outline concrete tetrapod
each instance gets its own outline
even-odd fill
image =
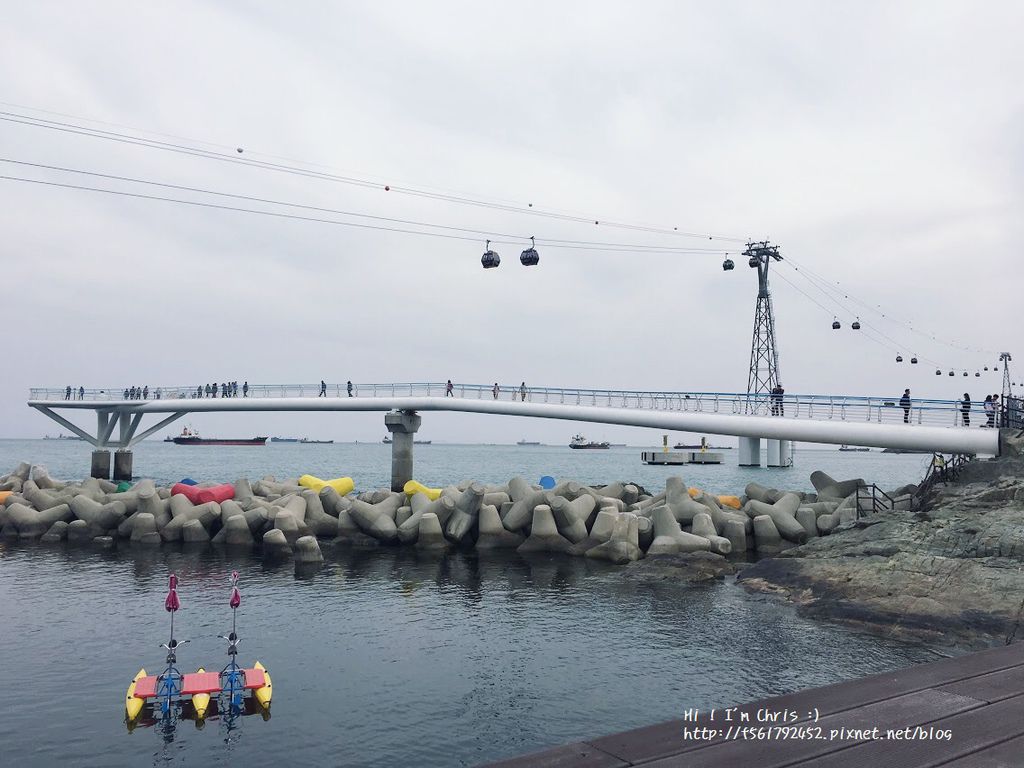
[[[281,510],[274,519],[274,529],[281,531],[289,545],[293,545],[300,536],[298,524],[290,510]]]
[[[573,545],[568,551],[569,555],[581,556],[591,549],[610,540],[619,513],[613,508],[600,509],[596,515],[587,537],[583,540]]]
[[[420,522],[423,515],[429,512],[434,514],[438,518],[439,524],[442,519],[447,521],[455,508],[455,502],[450,497],[438,495],[435,500],[431,500],[426,493],[418,492],[409,497],[409,503],[411,510],[411,515],[396,528],[399,541],[404,544],[414,543],[418,538]]]
[[[745,488],[745,495],[750,499],[756,500],[768,504],[773,504],[781,498],[783,492],[777,489],[767,487],[755,482],[749,482]]]
[[[311,563],[322,562],[324,558],[317,539],[315,536],[303,536],[296,540],[294,544],[294,555],[296,563]]]
[[[797,511],[795,517],[797,521],[805,530],[808,538],[818,537],[817,516],[814,510],[808,507],[802,506]]]
[[[52,525],[59,520],[71,523],[74,519],[73,513],[67,504],[63,504],[40,511],[19,503],[12,503],[6,508],[7,524],[14,528],[20,538],[38,538],[45,534]]]
[[[559,534],[551,508],[545,504],[541,504],[534,507],[530,536],[516,549],[520,553],[525,554],[539,552],[567,552],[572,546],[571,542]]]
[[[661,506],[652,511],[651,518],[654,525],[656,543],[661,536],[671,536],[676,543],[678,552],[685,553],[700,551],[711,551],[711,542],[706,538],[696,534],[683,531],[678,522],[667,507]],[[666,542],[662,542],[662,547],[668,549]]]
[[[67,540],[69,545],[83,545],[88,543],[93,539],[95,534],[87,521],[80,519],[76,519],[69,524],[67,530]]]
[[[193,519],[186,522],[182,527],[181,531],[182,541],[187,544],[206,543],[210,543],[210,538],[209,534],[198,519]]]
[[[162,540],[160,534],[157,530],[155,519],[151,513],[139,513],[135,516],[130,539],[132,544],[148,546],[159,546]]]
[[[860,478],[842,481],[836,481],[824,472],[814,470],[810,477],[811,482],[817,491],[819,500],[840,500],[856,493],[858,487],[865,485],[864,480]]]
[[[787,540],[797,543],[805,543],[807,538],[807,532],[801,524],[795,519],[795,514],[800,505],[800,498],[797,494],[786,493],[775,504],[768,504],[755,500],[748,501],[743,510],[752,518],[763,515],[769,516],[778,532]]]
[[[706,512],[700,512],[694,516],[692,527],[692,534],[707,539],[710,546],[710,550],[716,554],[726,555],[731,552],[731,544],[729,540],[719,535],[710,514]]]
[[[245,519],[244,515],[233,515],[224,521],[223,536],[223,543],[229,546],[240,547],[251,547],[255,542],[253,535]]]
[[[42,543],[58,543],[67,539],[67,531],[69,524],[64,521],[58,521],[54,523],[40,539]]]
[[[563,498],[556,496],[551,501],[549,506],[554,518],[559,533],[574,544],[584,540],[588,534],[585,518],[581,519],[578,515],[577,510],[574,506],[575,502],[570,502]],[[587,495],[576,499],[580,501],[588,499],[591,509],[596,502],[592,496]]]
[[[105,531],[116,528],[124,521],[126,514],[126,508],[124,504],[118,501],[101,504],[84,495],[74,496],[71,502],[71,509],[77,517],[97,529]]]
[[[521,534],[509,531],[503,526],[497,508],[491,505],[482,505],[479,514],[479,534],[476,544],[477,549],[517,548],[524,542],[524,538]]]
[[[722,534],[729,542],[731,546],[731,552],[742,554],[746,552],[748,548],[748,540],[744,524],[735,519],[729,519],[724,521],[722,528]],[[747,518],[747,523],[750,524],[752,531],[752,521]],[[753,541],[751,536],[750,542],[752,545]]]
[[[664,505],[668,507],[677,521],[683,524],[691,524],[694,516],[698,513],[706,512],[706,507],[691,498],[686,485],[679,476],[670,476],[666,481],[665,501]]]
[[[358,499],[353,501],[350,513],[352,518],[363,532],[382,542],[390,543],[398,540],[397,527],[392,517],[387,514],[387,509],[391,506],[388,501],[383,501],[378,504],[369,504]],[[379,506],[387,505],[383,511]],[[396,502],[394,508],[395,513],[398,507]]]
[[[331,537],[335,536],[337,531],[337,519],[326,512],[322,504],[320,493],[310,490],[303,492],[302,497],[305,501],[306,507],[305,521],[312,534],[316,536]]]
[[[276,528],[267,531],[264,535],[262,540],[263,548],[263,556],[267,558],[287,557],[291,552],[291,548],[283,531]]]
[[[756,551],[760,554],[777,554],[783,550],[782,539],[770,515],[759,515],[753,518],[753,526]]]
[[[485,490],[483,485],[479,483],[471,483],[460,495],[455,504],[455,508],[448,519],[445,531],[449,539],[457,543],[461,542],[469,535],[477,521],[478,516]]]
[[[588,558],[605,560],[615,564],[625,564],[639,559],[644,555],[636,542],[636,516],[629,513],[619,513],[616,519],[614,528],[610,540],[590,549],[585,553]]]
[[[518,531],[525,527],[532,520],[534,511],[537,506],[545,504],[546,500],[545,491],[532,490],[517,500],[513,494],[513,504],[503,519],[503,523],[507,530]]]
[[[441,524],[436,514],[432,512],[425,512],[420,516],[418,535],[415,545],[419,550],[446,550],[449,546],[442,529]]]
[[[170,499],[162,499],[154,489],[145,489],[137,494],[137,512],[146,512],[153,515],[157,525],[158,529],[162,528],[171,520],[170,503]]]

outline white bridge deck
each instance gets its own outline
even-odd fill
[[[188,413],[245,411],[445,411],[546,418],[722,435],[966,454],[998,454],[999,430],[988,427],[988,419],[979,402],[965,414],[960,401],[914,400],[908,410],[900,406],[899,398],[787,394],[780,398],[733,393],[665,392],[500,386],[496,397],[492,385],[456,384],[448,397],[445,383],[390,383],[382,384],[353,384],[351,397],[345,385],[331,385],[323,396],[319,385],[249,385],[246,397],[240,387],[236,397],[196,397],[197,387],[152,387],[149,399],[124,399],[122,389],[91,389],[81,393],[60,388],[30,389],[30,405],[98,448],[128,448]],[[95,436],[56,412],[60,409],[93,411],[98,416]],[[145,414],[167,415],[140,432],[141,421]]]

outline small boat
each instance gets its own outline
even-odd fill
[[[575,449],[610,449],[610,443],[606,441],[602,442],[589,441],[581,435],[577,434],[572,439],[569,445],[570,448]]]
[[[335,442],[332,440],[312,440],[305,437],[298,441],[298,442],[302,444],[332,444]]]
[[[521,446],[538,446],[542,444],[538,441],[528,441],[524,439],[524,440],[517,441],[516,445]]]
[[[65,435],[62,433],[60,433],[55,437],[46,434],[43,439],[48,440],[60,440],[83,441],[84,438],[77,436]]]
[[[219,438],[202,438],[196,430],[186,427],[179,436],[165,438],[165,442],[172,442],[178,445],[224,446],[242,446],[265,445],[268,439],[266,436],[250,438],[227,439]]]
[[[414,445],[430,445],[432,441],[430,440],[414,440]],[[382,441],[383,444],[392,444],[393,441],[390,436],[385,436]]]
[[[287,438],[274,436],[270,438],[270,442],[275,443],[295,443],[299,442],[299,438]]]
[[[856,446],[852,447],[844,444],[837,450],[845,452],[869,452],[871,449],[868,447],[858,447]]]

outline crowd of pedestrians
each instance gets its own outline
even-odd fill
[[[237,381],[207,384],[197,387],[193,397],[196,398],[215,398],[219,397],[224,398],[238,397],[240,389],[243,397],[248,397],[249,390],[249,386],[246,380],[240,387]]]

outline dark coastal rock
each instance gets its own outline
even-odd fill
[[[627,580],[652,583],[659,582],[669,582],[673,584],[688,583],[692,584],[723,580],[725,576],[736,572],[735,566],[722,555],[703,551],[675,554],[649,555],[645,559],[631,563],[623,570],[622,577]]]
[[[795,603],[804,615],[857,625],[882,634],[972,648],[988,647],[1024,638],[1024,505],[1015,498],[1024,485],[1023,477],[993,470],[997,462],[978,462],[989,466],[977,472],[992,478],[984,482],[940,486],[929,509],[917,513],[893,511],[840,525],[830,536],[813,539],[772,559],[760,560],[737,578],[747,589],[775,593]]]

